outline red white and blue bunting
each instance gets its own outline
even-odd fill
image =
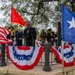
[[[66,45],[65,47],[64,45],[64,50],[63,57],[65,58],[62,59],[62,48],[60,47],[57,49],[51,46],[50,49],[51,50],[52,50],[57,59],[60,61],[61,64],[62,62],[63,59],[64,60],[64,67],[71,66],[73,66],[75,62],[74,63],[75,59],[74,61],[75,57],[75,46],[73,45]]]
[[[9,59],[11,60],[16,67],[22,70],[26,70],[34,68],[38,63],[41,57],[44,50],[44,47],[36,47],[22,46],[7,46],[7,51]]]

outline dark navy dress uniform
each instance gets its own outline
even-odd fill
[[[15,36],[16,34],[16,45],[18,46],[22,46],[23,35],[22,31],[16,31]]]

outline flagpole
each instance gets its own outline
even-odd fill
[[[64,75],[64,41],[61,42],[62,50],[62,71],[63,75]],[[63,4],[63,0],[61,0],[61,6]]]
[[[64,41],[62,41],[62,71],[63,75],[64,75]]]

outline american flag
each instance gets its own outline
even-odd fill
[[[12,40],[8,40],[7,37],[7,36],[9,33],[8,29],[4,28],[5,27],[0,27],[0,44],[5,44],[12,43]]]

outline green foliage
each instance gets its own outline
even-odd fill
[[[1,24],[3,22],[6,26],[7,24],[7,28],[11,23],[10,24],[11,16],[11,8],[12,4],[17,11],[23,18],[23,19],[27,21],[27,20],[31,21],[31,24],[37,28],[38,28],[38,25],[43,25],[41,26],[45,25],[46,29],[48,26],[50,22],[55,28],[56,28],[58,24],[59,19],[61,22],[61,13],[60,15],[61,11],[61,0],[50,2],[52,1],[48,2],[44,2],[43,5],[44,6],[41,6],[40,10],[39,8],[39,12],[40,13],[36,14],[38,10],[38,5],[40,0],[9,0],[4,2],[2,1],[3,6],[2,4],[2,8],[1,6],[0,11],[3,11],[3,15],[6,17],[4,19],[0,20]],[[66,0],[63,0],[64,4],[71,9],[72,9],[70,1]],[[24,13],[23,11],[24,9]]]

